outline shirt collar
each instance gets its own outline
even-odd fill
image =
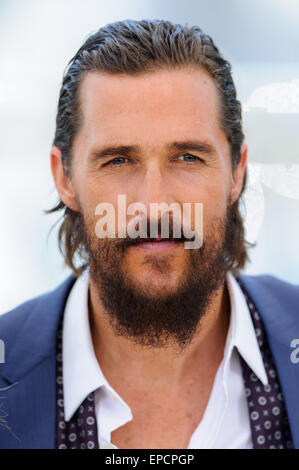
[[[244,295],[238,283],[232,274],[228,271],[226,278],[229,295],[230,299],[231,309],[230,324],[226,342],[224,356],[226,360],[224,366],[225,368],[233,348],[236,347],[239,353],[254,373],[264,385],[268,385],[268,380],[253,324],[250,312]]]

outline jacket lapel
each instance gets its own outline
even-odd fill
[[[30,301],[7,314],[2,330],[5,337],[6,353],[5,363],[1,364],[0,393],[0,440],[2,448],[55,448],[56,400],[56,336],[60,318],[63,313],[68,294],[75,280],[74,276],[70,276],[55,290]],[[19,326],[17,335],[13,336],[15,328],[7,328],[15,321]]]
[[[299,364],[294,364],[291,360],[292,349],[290,345],[292,340],[299,337],[299,287],[289,284],[271,276],[241,276],[240,279],[250,297],[255,304],[264,324],[271,350],[277,370],[286,406],[293,440],[294,447],[299,449],[299,408],[298,404],[299,384]]]

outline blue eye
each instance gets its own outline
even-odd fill
[[[184,154],[177,158],[182,159],[186,162],[190,162],[191,163],[197,161],[197,160],[199,161],[201,160],[197,157],[191,154]]]
[[[128,159],[125,157],[117,157],[112,160],[106,163],[105,166],[108,165],[120,165],[126,161]]]

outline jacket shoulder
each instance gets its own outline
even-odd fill
[[[289,298],[291,301],[296,300],[299,302],[299,285],[294,284],[272,275],[265,275],[258,275],[254,276],[250,275],[243,275],[239,277],[240,280],[243,285],[248,288],[257,290],[258,292],[270,294],[278,300],[285,301]]]
[[[71,275],[57,287],[53,290],[47,292],[28,300],[7,312],[0,315],[0,323],[1,339],[5,340],[6,337],[10,337],[16,334],[23,326],[33,311],[44,310],[45,306],[49,307],[58,300],[67,294],[76,279]]]
[[[283,280],[275,276],[269,275],[249,276],[245,275],[238,278],[249,295],[260,311],[265,321],[280,323],[282,328],[285,324],[291,326],[298,328],[299,326],[299,286]]]

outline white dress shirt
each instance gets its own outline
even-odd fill
[[[227,283],[230,299],[231,309],[230,322],[226,341],[223,359],[217,371],[209,400],[203,417],[191,437],[187,449],[244,448],[252,448],[250,423],[240,362],[238,352],[265,386],[268,382],[266,373],[247,304],[241,289],[232,274],[227,273]],[[118,449],[111,441],[111,433],[133,419],[132,411],[119,394],[110,385],[102,372],[94,352],[89,324],[88,309],[89,272],[85,271],[75,282],[68,297],[64,313],[63,334],[63,385],[65,418],[68,422],[74,413],[84,400],[91,392],[95,391],[95,410],[98,426],[98,439],[100,448]]]

